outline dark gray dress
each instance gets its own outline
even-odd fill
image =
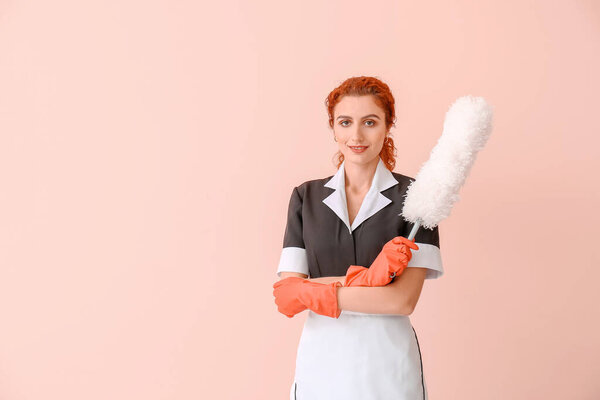
[[[369,314],[343,310],[338,319],[322,316],[309,310],[297,352],[295,379],[290,391],[290,399],[313,400],[428,399],[417,338],[408,316],[387,314]],[[290,200],[282,251],[277,274],[284,271],[304,273],[311,278],[345,275],[349,265],[370,266],[386,242],[397,236],[408,236],[412,226],[400,216],[406,191],[413,178],[389,171],[380,158],[371,186],[351,226],[349,222],[345,191],[344,162],[335,175],[326,178],[307,181],[294,188]],[[438,228],[428,229],[421,227],[414,239],[420,250],[413,250],[408,267],[427,268],[426,279],[438,278],[443,274]]]

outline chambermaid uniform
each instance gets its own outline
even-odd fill
[[[307,309],[308,314],[304,325],[297,352],[294,381],[290,389],[290,400],[428,400],[427,391],[417,336],[408,316],[388,314],[372,314],[343,310],[338,319],[326,317]],[[344,161],[335,175],[322,179],[306,181],[293,189],[289,204],[288,217],[277,275],[285,271],[304,273],[310,278],[332,276],[344,276],[350,265],[370,266],[386,243],[396,236],[408,236],[413,224],[405,221],[401,214],[405,194],[409,185],[414,179],[388,170],[380,158],[370,187],[352,224],[349,223],[345,188]],[[408,266],[427,268],[426,279],[434,279],[443,275],[438,228],[430,229],[420,227],[415,237],[419,250],[413,250]]]

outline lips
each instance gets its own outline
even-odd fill
[[[364,152],[369,147],[367,146],[348,146],[352,151],[353,152],[358,154]]]

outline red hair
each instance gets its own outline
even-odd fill
[[[384,110],[386,129],[389,133],[390,126],[395,126],[395,115],[394,98],[387,84],[374,77],[361,76],[347,79],[330,93],[327,97],[325,101],[329,118],[329,125],[333,130],[334,118],[334,108],[344,96],[355,96],[372,95],[377,105]],[[388,170],[393,171],[395,165],[396,149],[394,146],[393,140],[390,136],[386,136],[382,149],[379,155]],[[338,169],[344,160],[344,156],[339,150],[334,157],[337,156],[337,167]]]

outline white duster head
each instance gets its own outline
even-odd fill
[[[468,95],[459,98],[454,102],[446,113],[442,134],[432,151],[429,160],[423,164],[415,179],[408,188],[405,198],[402,215],[407,221],[414,223],[418,221],[423,226],[432,230],[440,221],[449,216],[452,207],[459,198],[458,193],[470,171],[478,151],[484,147],[492,130],[492,109],[482,97],[475,97]]]

